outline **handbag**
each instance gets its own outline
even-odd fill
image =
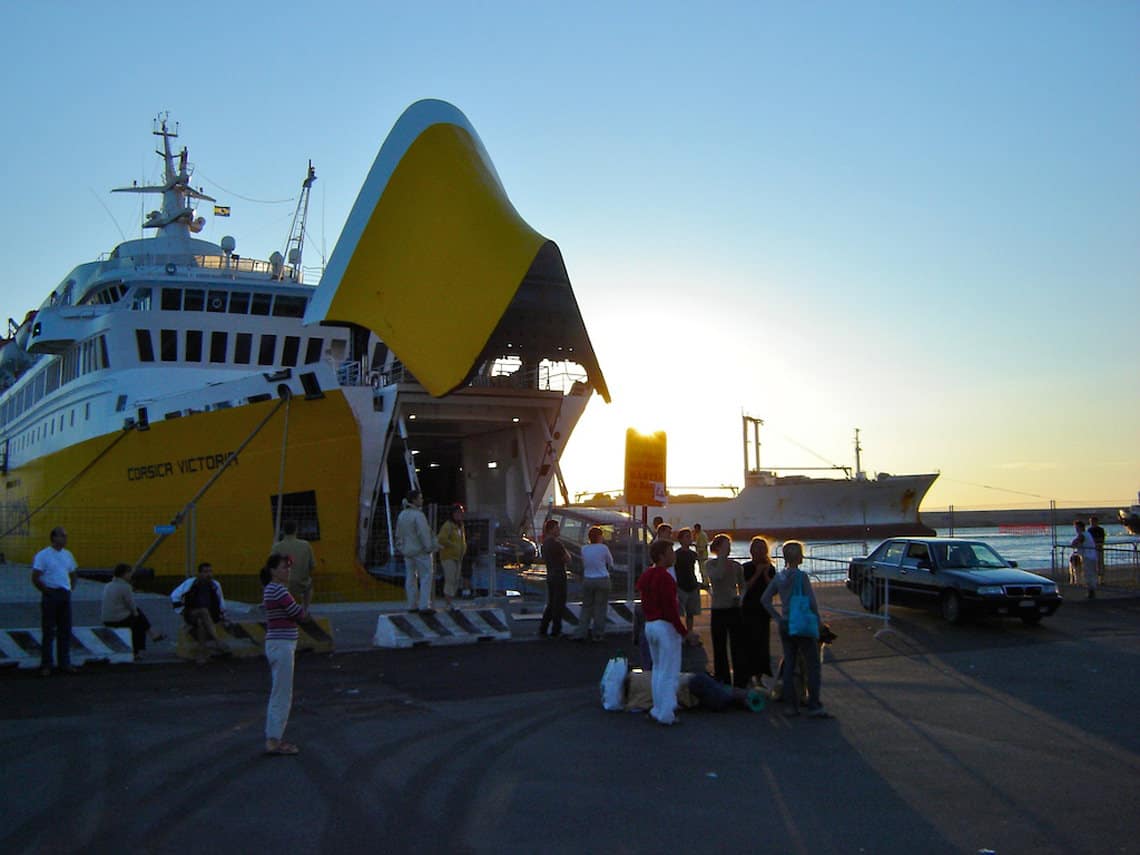
[[[609,711],[617,711],[623,709],[623,694],[624,684],[629,671],[629,661],[623,656],[615,656],[609,660],[604,671],[600,684],[601,697],[603,708]]]
[[[793,592],[788,605],[788,635],[795,637],[819,638],[819,621],[817,615],[811,610],[811,599],[803,592],[802,571],[798,571],[795,579]]]

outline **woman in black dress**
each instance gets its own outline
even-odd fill
[[[768,542],[762,537],[756,536],[750,543],[751,560],[743,564],[744,587],[741,602],[741,618],[749,676],[758,680],[763,676],[773,677],[770,661],[770,617],[761,602],[762,595],[770,581],[775,577],[776,569],[770,558]]]

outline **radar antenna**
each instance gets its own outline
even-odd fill
[[[283,255],[286,263],[277,275],[277,279],[284,279],[287,270],[291,270],[291,275],[299,284],[302,280],[302,270],[301,266],[308,208],[312,185],[316,179],[315,170],[310,159],[306,178],[303,182],[302,188]]]

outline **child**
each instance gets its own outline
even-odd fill
[[[1079,553],[1075,552],[1070,556],[1068,572],[1069,578],[1069,585],[1077,585],[1081,575],[1082,567],[1082,559]]]
[[[676,723],[677,690],[680,677],[682,639],[688,632],[679,615],[676,583],[669,571],[675,560],[671,541],[659,540],[650,544],[649,555],[654,564],[642,574],[637,583],[646,622],[644,631],[649,644],[653,664],[652,681],[653,706],[649,714],[658,724],[669,725]]]

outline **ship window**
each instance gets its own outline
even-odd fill
[[[284,339],[281,361],[282,365],[292,367],[297,365],[298,356],[299,350],[300,338],[295,336],[286,336]]]
[[[135,331],[138,354],[140,362],[154,362],[154,354],[150,331],[143,329],[136,329]]]
[[[164,329],[160,331],[160,348],[161,360],[165,362],[170,362],[177,361],[178,356],[177,331],[173,330]]]
[[[323,342],[322,338],[317,337],[308,339],[306,350],[305,364],[310,364],[318,362],[321,356]]]
[[[180,417],[184,414],[179,410],[167,412],[164,415],[164,419],[169,420],[175,419]]]
[[[47,370],[46,393],[50,394],[58,388],[60,384],[59,380],[60,376],[60,365],[58,361],[50,365]]]
[[[281,494],[281,522],[296,521],[298,529],[297,537],[311,542],[320,540],[319,518],[315,490]],[[276,525],[277,513],[278,495],[273,493],[270,497],[270,508],[272,523]]]
[[[207,311],[212,312],[226,312],[227,292],[221,291],[215,291],[211,290],[208,294],[207,305]]]
[[[249,364],[251,359],[252,339],[252,334],[246,333],[236,333],[234,361],[238,364]]]
[[[131,310],[136,311],[149,311],[151,308],[151,288],[147,287],[140,287],[135,290],[131,305]]]
[[[86,403],[85,406],[85,417],[84,415],[85,420],[89,420],[90,416],[90,403]],[[123,404],[125,405],[125,396],[120,396]]]
[[[224,363],[226,360],[226,356],[228,345],[228,333],[216,331],[211,333],[210,358],[210,363]]]
[[[106,341],[106,337],[101,334],[98,338],[100,361],[100,368],[109,368],[110,364],[108,348]]]
[[[250,294],[245,292],[234,292],[230,296],[229,309],[229,313],[248,314]]]
[[[185,349],[185,358],[187,362],[201,362],[202,358],[203,332],[198,330],[186,330]]]
[[[269,315],[272,298],[272,294],[260,293],[252,294],[251,313],[255,315]]]
[[[264,366],[273,364],[276,347],[276,335],[267,334],[260,337],[258,364]]]
[[[177,311],[181,309],[181,304],[182,294],[181,289],[173,288],[162,288],[161,309],[166,310]]]
[[[116,412],[121,412],[125,410],[127,399],[127,395],[119,395],[117,399],[116,408]],[[88,406],[88,417],[89,415],[89,403]]]
[[[74,428],[75,422],[75,411],[73,408],[70,412],[70,419],[69,426]]]
[[[294,317],[298,318],[303,317],[307,301],[306,297],[300,296],[278,295],[275,300],[273,307],[273,315],[280,317]]]
[[[199,289],[185,289],[184,296],[183,311],[201,311],[204,309],[205,295],[203,290]]]
[[[35,379],[35,392],[34,397],[36,401],[42,399],[45,393],[46,379],[44,372],[40,372]]]

